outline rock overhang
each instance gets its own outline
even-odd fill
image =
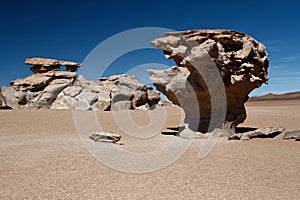
[[[199,73],[199,67],[207,65],[207,53],[213,62],[223,82],[224,88],[226,95],[226,116],[222,125],[225,130],[233,133],[236,126],[245,120],[246,116],[244,105],[248,98],[248,94],[254,89],[259,87],[264,83],[268,84],[268,73],[269,61],[265,46],[249,35],[240,32],[228,30],[187,30],[189,31],[173,32],[164,33],[165,37],[155,39],[150,43],[157,48],[162,49],[167,59],[173,59],[177,65],[177,68],[172,67],[172,70],[168,69],[159,71],[148,70],[152,81],[159,91],[163,93],[175,104],[179,104],[178,97],[183,101],[182,97],[186,97],[190,95],[184,90],[187,84],[191,85],[197,97],[197,106],[201,112],[201,117],[199,121],[198,130],[206,132],[211,119],[211,108],[210,95],[202,74]],[[195,105],[191,107],[188,103],[184,108],[186,115],[192,115],[188,112],[195,112]],[[181,68],[187,69],[190,74],[188,75]],[[181,87],[174,87],[170,89],[173,84]],[[186,77],[181,80],[177,77]],[[174,69],[176,72],[176,77],[174,77]]]

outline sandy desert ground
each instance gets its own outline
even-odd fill
[[[200,140],[195,140],[183,156],[167,167],[150,173],[134,174],[117,171],[106,166],[89,153],[82,143],[74,125],[72,111],[54,110],[18,111],[8,110],[0,110],[0,199],[296,199],[300,199],[300,142],[292,140],[282,140],[282,134],[274,138],[254,139],[247,141],[231,141],[221,140],[215,147],[208,156],[201,160],[198,156],[202,146]],[[247,110],[248,118],[240,127],[259,127],[282,126],[289,130],[300,128],[300,101],[271,101],[269,102],[253,102],[247,103]],[[127,135],[115,123],[111,112],[97,112],[98,120],[104,131],[111,131],[123,135],[119,147],[131,152],[140,153],[150,152],[162,146],[166,145],[175,137],[157,134],[148,139],[138,139]],[[167,120],[165,126],[176,126],[180,124],[181,114],[179,110],[167,108]],[[147,125],[150,120],[147,111],[131,111],[131,115],[136,124],[143,126]],[[119,164],[127,165],[126,161],[119,160]],[[89,128],[89,119],[83,122]],[[96,145],[110,145],[112,144],[96,143]],[[164,155],[159,159],[164,160]],[[100,152],[106,154],[110,152]]]

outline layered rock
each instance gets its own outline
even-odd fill
[[[150,78],[159,91],[165,94],[173,103],[181,106],[185,110],[187,123],[193,124],[190,128],[205,132],[210,131],[214,128],[222,128],[229,134],[233,133],[236,126],[244,121],[246,117],[246,112],[243,104],[248,100],[248,94],[254,89],[259,87],[264,83],[268,82],[267,70],[269,65],[269,62],[265,46],[253,38],[245,34],[234,31],[226,30],[191,30],[189,31],[165,33],[165,37],[156,39],[151,42],[152,45],[163,50],[166,58],[174,60],[177,66],[164,70],[149,70]],[[211,123],[213,109],[219,110],[220,115],[225,112],[223,120]],[[222,111],[221,104],[225,104],[225,111]],[[212,102],[213,97],[218,96],[217,100]],[[195,116],[200,116],[198,118],[195,126]],[[227,94],[222,98],[219,94]],[[219,78],[222,84],[218,84]]]
[[[46,72],[40,71],[25,78],[21,78],[11,82],[9,87],[3,87],[1,94],[1,104],[5,104],[14,109],[38,109],[42,108],[51,109],[70,109],[93,110],[99,110],[103,111],[110,110],[116,110],[135,109],[146,104],[145,109],[159,103],[160,97],[159,93],[153,92],[152,87],[141,84],[135,76],[122,75],[118,75],[100,79],[95,81],[88,81],[82,76],[78,76],[76,72],[68,71],[59,71],[55,68],[49,71],[47,70],[51,68],[47,68]],[[80,64],[66,61],[59,61],[51,59],[27,59],[25,63],[30,63],[35,65],[48,66],[54,66],[57,63],[69,65],[80,66]]]
[[[39,73],[31,75],[23,79],[21,78],[11,82],[9,87],[2,87],[2,94],[6,100],[7,105],[14,109],[28,108],[29,109],[50,108],[52,104],[56,99],[57,95],[67,87],[72,85],[75,81],[77,77],[77,73],[73,72],[59,71],[53,71],[55,70],[44,73]]]
[[[65,66],[66,67],[66,71],[72,72],[76,72],[77,68],[81,66],[81,64],[79,63],[69,61],[65,61],[53,59],[43,58],[28,58],[25,60],[25,64],[32,65],[33,65],[30,69],[32,72],[37,73],[42,73],[47,72],[53,70],[59,71],[61,66]]]

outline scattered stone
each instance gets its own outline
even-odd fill
[[[105,132],[97,132],[88,137],[92,140],[96,142],[105,142],[114,143],[118,142],[121,138],[121,136],[117,134],[113,133]]]
[[[151,80],[159,91],[166,95],[174,104],[179,105],[185,110],[185,122],[189,124],[191,129],[195,131],[207,132],[216,128],[221,128],[230,135],[235,132],[235,127],[246,119],[246,111],[244,105],[248,98],[248,94],[254,89],[259,87],[264,83],[268,82],[267,70],[269,65],[268,57],[265,46],[246,34],[228,30],[189,30],[189,31],[165,33],[165,37],[156,39],[151,42],[152,45],[163,50],[166,57],[174,60],[177,66],[164,70],[148,70]],[[211,97],[205,80],[211,80],[213,84],[214,78],[209,76],[204,78],[198,73],[199,69],[210,70],[211,63],[216,65],[223,81],[226,97],[221,97],[227,101],[227,110],[223,112],[226,117],[221,121],[217,121],[210,127],[212,107]],[[224,101],[213,103],[217,110],[222,110],[221,106]],[[221,88],[214,88],[213,92],[217,95]],[[199,109],[201,114],[197,123],[195,124],[195,116],[199,116]],[[195,102],[190,99],[192,95],[196,95]]]
[[[300,129],[295,129],[297,130],[287,131],[283,137],[283,139],[296,139],[294,140],[299,141],[300,139]]]
[[[281,133],[285,130],[283,127],[277,127],[279,128],[274,127],[270,127],[268,128],[260,128],[255,130],[242,133],[239,133],[233,134],[227,138],[229,139],[233,139],[248,140],[254,138],[273,138]]]

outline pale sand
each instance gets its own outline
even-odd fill
[[[232,141],[225,144],[218,144],[206,158],[200,160],[198,157],[200,148],[199,141],[197,139],[184,155],[174,163],[163,169],[154,172],[143,174],[131,174],[116,171],[105,166],[96,159],[85,149],[80,140],[75,128],[71,111],[37,110],[39,111],[0,111],[0,199],[160,199],[300,199],[300,142],[289,140],[282,140],[282,134],[272,139],[253,139],[249,141]],[[288,129],[300,128],[300,102],[295,101],[287,102],[255,102],[247,104],[248,118],[242,126],[249,127],[283,126]],[[148,140],[139,140],[129,137],[120,130],[114,123],[110,112],[99,112],[97,114],[103,130],[116,132],[124,137],[120,140],[125,144],[119,147],[136,152],[149,152],[171,140],[173,136],[163,136],[159,134]],[[169,117],[166,125],[173,126],[180,124],[180,111],[168,108]],[[150,121],[147,112],[131,112],[138,125],[145,125]]]

